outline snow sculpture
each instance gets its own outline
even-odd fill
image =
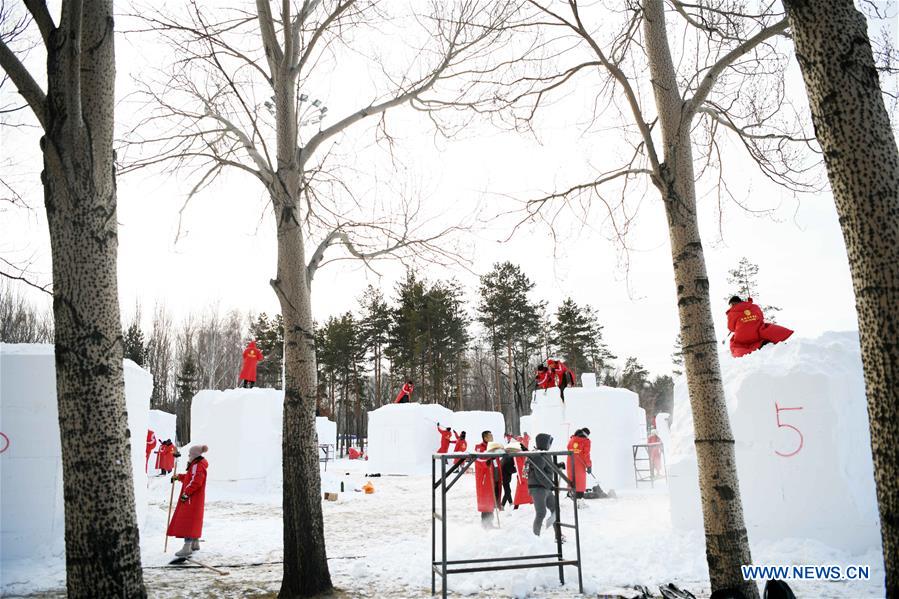
[[[639,407],[637,394],[625,389],[598,386],[566,388],[565,393],[566,402],[562,405],[558,388],[537,391],[532,406],[530,435],[533,439],[538,433],[548,433],[554,437],[552,450],[565,450],[570,437],[578,428],[588,427],[591,431],[591,455],[594,475],[604,490],[635,487],[634,477],[632,445],[645,442],[646,436],[645,421],[645,411]],[[594,484],[591,476],[588,483]]]
[[[337,444],[337,429],[336,422],[332,421],[325,417],[316,417],[316,428],[318,443],[320,444],[330,445],[336,448]]]
[[[436,404],[405,403],[407,404],[388,404],[368,413],[369,471],[387,474],[422,474],[431,472],[431,456],[439,446],[440,438],[437,428],[437,422],[442,426],[455,426],[453,411]],[[474,441],[475,436],[468,432],[469,448],[480,441]]]
[[[54,353],[52,344],[0,344],[0,405],[2,416],[0,442],[0,557],[1,589],[11,582],[22,581],[23,571],[34,572],[35,563],[47,564],[47,569],[57,571],[64,567],[64,514],[61,451],[57,406]],[[147,506],[147,477],[145,473],[145,440],[148,423],[149,402],[152,391],[152,376],[130,360],[124,360],[125,395],[131,439],[131,459],[138,526],[143,524]]]
[[[879,548],[880,539],[863,376],[857,332],[830,333],[815,339],[792,339],[787,343],[767,347],[737,360],[721,352],[722,376],[735,441],[736,457],[745,517],[750,539],[796,537],[814,539],[851,552]],[[673,449],[668,456],[672,522],[677,528],[702,530],[692,417],[685,381],[679,381],[675,389],[674,422],[671,433]]]
[[[500,441],[504,440],[503,436],[506,431],[504,418],[501,413],[489,411],[462,411],[453,413],[452,420],[452,428],[459,433],[466,430],[466,437],[468,444],[468,451],[473,451],[475,446],[481,442],[481,433],[486,430],[491,431],[495,440]],[[454,443],[450,445],[450,452],[453,448]]]

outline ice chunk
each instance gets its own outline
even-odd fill
[[[442,406],[435,404],[403,403],[405,404],[388,404],[368,413],[369,457],[369,471],[387,474],[408,474],[427,473],[431,471],[431,456],[439,448],[440,436],[437,430],[437,422],[442,426],[454,426],[453,412]],[[469,449],[473,448],[473,435],[469,434]]]

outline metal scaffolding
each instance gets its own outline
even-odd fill
[[[461,453],[433,454],[432,462],[432,595],[436,595],[436,577],[441,576],[443,598],[447,597],[448,575],[478,572],[547,567],[558,567],[560,584],[564,584],[564,565],[577,567],[579,591],[583,593],[578,513],[575,489],[576,469],[571,480],[557,468],[553,468],[553,488],[557,512],[553,527],[556,541],[556,553],[510,557],[450,560],[447,555],[447,493],[476,460],[497,461],[506,455],[518,456],[550,456],[554,464],[557,456],[572,457],[572,451],[523,451],[510,454],[500,453]],[[575,559],[565,560],[563,553],[561,528],[574,528],[576,554]],[[567,492],[572,501],[574,517],[573,523],[561,523],[561,508],[560,495],[562,491]],[[440,521],[440,558],[437,557],[437,521]],[[438,488],[440,496],[439,514],[437,500]],[[560,480],[569,486],[561,488]],[[448,568],[467,564],[471,566]],[[453,461],[452,465],[448,466],[448,461]]]
[[[635,478],[635,485],[638,489],[640,483],[649,483],[653,489],[655,480],[664,478],[667,484],[667,467],[663,443],[657,442],[656,443],[634,444],[632,448]],[[658,449],[661,458],[663,475],[656,476],[652,464],[652,449]]]

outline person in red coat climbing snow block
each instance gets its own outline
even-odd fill
[[[148,469],[148,463],[150,455],[155,448],[157,443],[157,439],[155,434],[153,430],[148,429],[146,441],[146,451],[145,470],[146,473]]]
[[[501,487],[501,478],[499,474],[499,456],[495,458],[477,458],[475,465],[475,477],[477,504],[477,508],[481,515],[482,526],[486,528],[492,528],[492,520],[494,512],[499,506]],[[493,437],[491,431],[482,431],[482,443],[475,446],[475,453],[486,453],[490,447],[502,446],[493,442]]]
[[[257,379],[257,364],[264,359],[262,352],[258,349],[255,340],[249,343],[243,354],[243,366],[240,374],[241,386],[245,388],[253,388]]]
[[[550,370],[555,379],[555,383],[554,386],[558,386],[560,390],[560,398],[564,403],[564,392],[565,388],[574,384],[575,376],[573,371],[567,367],[565,363],[560,360],[546,360]]]
[[[437,453],[443,454],[448,452],[451,439],[452,435],[452,431],[450,427],[442,428],[440,426],[437,422],[437,429],[441,437],[439,448],[437,449]]]
[[[539,364],[536,370],[535,377],[535,389],[547,389],[555,386],[555,378],[545,364]]]
[[[569,441],[567,449],[573,452],[574,456],[567,458],[567,473],[569,480],[574,480],[576,495],[578,499],[582,498],[586,489],[586,476],[588,472],[592,472],[592,463],[590,454],[591,444],[589,437],[590,431],[587,427],[576,431]]]
[[[730,349],[733,357],[742,357],[760,348],[769,343],[778,343],[786,340],[793,334],[793,330],[771,323],[765,323],[762,310],[749,297],[745,301],[735,295],[729,300],[730,307],[727,312],[728,322],[728,328],[733,334],[730,340]]]
[[[205,501],[205,492],[208,463],[202,454],[208,451],[208,445],[195,445],[190,448],[187,472],[172,477],[172,482],[180,481],[182,485],[176,509],[167,530],[167,535],[185,539],[185,544],[175,555],[179,557],[189,557],[193,551],[199,550],[199,541],[202,531]]]
[[[394,402],[398,404],[401,403],[410,403],[412,394],[414,390],[414,385],[412,380],[407,380],[399,392]]]

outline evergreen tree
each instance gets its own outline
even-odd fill
[[[176,385],[177,396],[176,413],[176,435],[179,443],[184,444],[191,440],[190,433],[190,417],[192,400],[198,389],[198,369],[192,351],[188,351],[181,362],[181,366]]]
[[[369,284],[359,301],[362,312],[359,323],[362,337],[362,342],[371,357],[372,367],[374,379],[372,399],[376,408],[386,402],[382,396],[383,384],[383,366],[384,350],[389,340],[391,320],[391,310],[380,291]]]
[[[128,326],[123,336],[123,340],[124,358],[132,360],[139,366],[143,367],[146,363],[146,356],[147,344],[144,339],[144,336],[137,318]]]
[[[682,338],[680,334],[678,334],[675,340],[672,356],[672,365],[673,363],[672,373],[676,376],[680,376],[683,374],[684,362],[684,356]]]
[[[770,322],[775,322],[775,313],[781,310],[779,307],[770,305],[761,306],[759,299],[757,278],[759,271],[758,265],[752,262],[748,258],[744,257],[739,260],[736,268],[728,271],[728,283],[732,286],[733,292],[725,299],[728,300],[733,296],[737,296],[744,300],[751,298],[760,306],[765,314],[766,320]]]
[[[410,269],[404,280],[399,283],[396,289],[396,302],[390,313],[389,337],[385,352],[386,357],[390,360],[393,387],[401,384],[402,380],[411,379],[418,381],[417,390],[426,398],[426,390],[424,386],[423,356],[424,352],[424,332],[425,284],[417,279]]]
[[[642,392],[644,388],[648,383],[648,371],[639,362],[636,357],[628,357],[620,377],[619,386],[633,391],[638,394]]]
[[[263,311],[250,326],[250,335],[257,341],[257,345],[265,358],[257,364],[257,377],[256,386],[281,389],[282,375],[284,340],[283,322],[280,313],[270,318]]]
[[[577,305],[571,298],[566,298],[555,313],[555,324],[550,333],[550,343],[554,351],[578,374],[588,368],[600,375],[616,357],[602,340],[602,326],[594,309],[588,305],[583,307]]]

